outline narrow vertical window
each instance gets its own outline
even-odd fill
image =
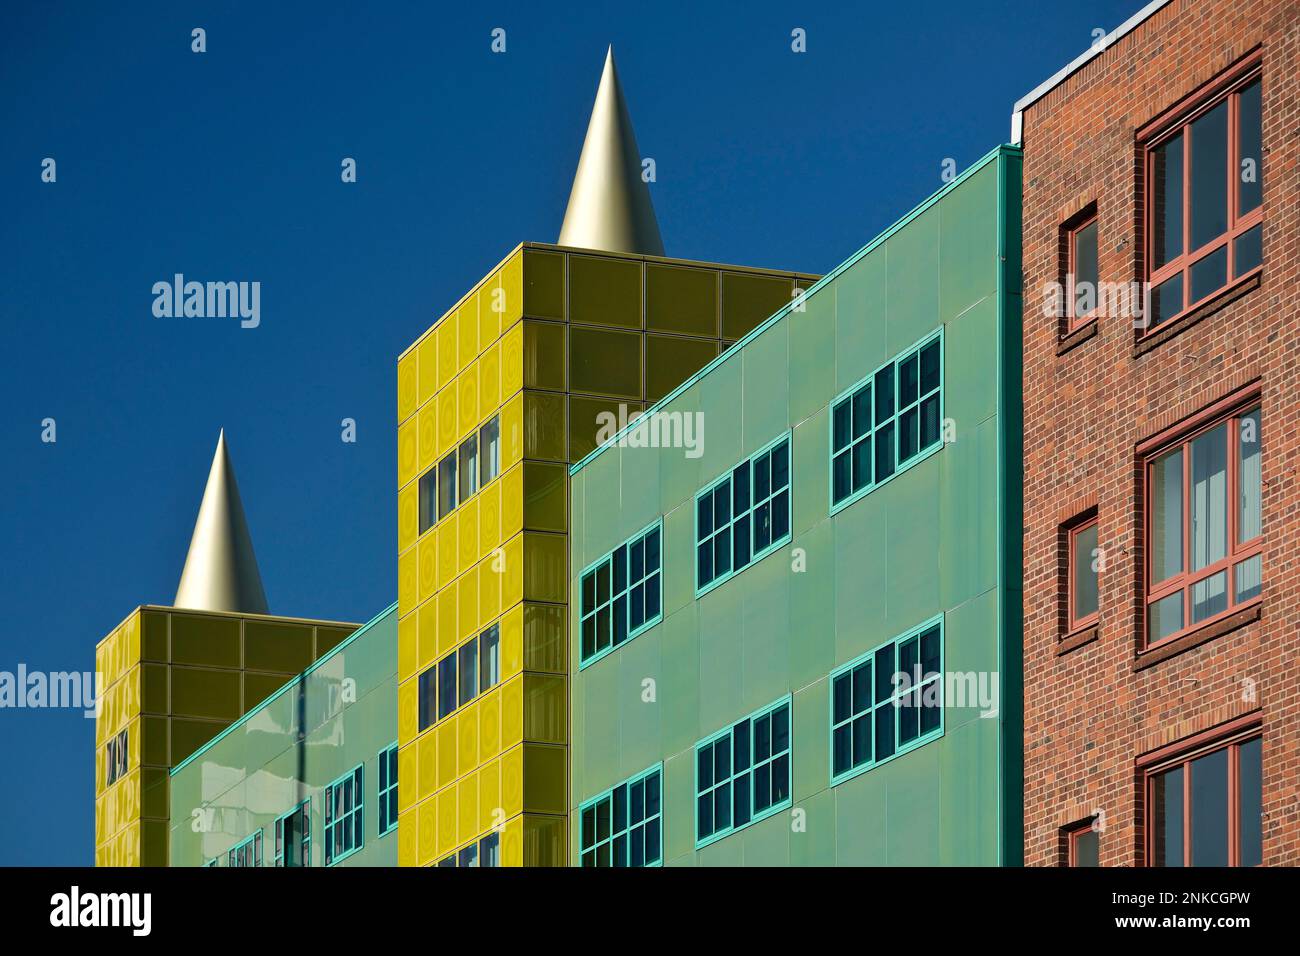
[[[1099,844],[1100,834],[1095,826],[1095,818],[1090,818],[1067,829],[1065,835],[1067,845],[1066,865],[1070,867],[1094,868],[1099,866]]]
[[[1099,594],[1098,581],[1098,523],[1095,515],[1068,529],[1068,632],[1073,633],[1096,624],[1098,617]]]
[[[478,655],[478,641],[476,637],[471,639],[459,648],[458,652],[459,690],[459,706],[465,706],[477,696],[479,678]]]
[[[500,457],[501,453],[499,416],[495,416],[479,429],[479,483],[480,487],[488,483],[497,477],[500,472]]]
[[[493,624],[479,636],[479,693],[485,692],[500,682],[500,645],[499,628],[498,624]]]
[[[457,705],[457,654],[453,651],[441,660],[437,665],[438,703],[438,719],[444,718],[454,711]]]
[[[436,492],[437,486],[437,469],[432,467],[419,478],[418,493],[419,521],[419,533],[422,534],[435,524],[438,518],[437,508],[438,504]]]
[[[467,501],[479,488],[479,444],[477,434],[473,434],[461,444],[459,450],[459,502]]]
[[[1067,272],[1070,304],[1069,327],[1073,331],[1095,316],[1098,303],[1098,222],[1094,212],[1081,224],[1071,229],[1069,236],[1069,260]]]
[[[398,811],[398,746],[395,742],[387,748],[379,752],[377,759],[378,797],[378,835],[382,837],[396,828]]]
[[[442,459],[438,466],[438,516],[440,520],[451,512],[457,506],[457,457],[455,451]]]

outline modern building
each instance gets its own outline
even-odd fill
[[[569,465],[595,448],[598,436],[665,395],[813,282],[813,275],[666,259],[611,52],[607,57],[558,245],[521,243],[402,353],[398,361],[398,719],[400,792],[399,859],[402,865],[454,864],[499,835],[501,865],[565,865],[568,861],[570,655],[568,651]]]
[[[1291,603],[1300,520],[1295,501],[1300,296],[1296,210],[1300,205],[1295,108],[1300,80],[1300,5],[1266,0],[1157,0],[1017,103],[1013,125],[1024,154],[1025,860],[1034,865],[1150,866],[1294,864],[1299,860],[1300,630]]]
[[[174,607],[141,605],[96,646],[96,669],[102,687],[96,725],[95,777],[96,865],[168,865],[168,833],[173,816],[169,771],[313,662],[343,642],[356,629],[356,624],[270,616],[223,433],[219,439]]]
[[[1000,146],[697,372],[571,470],[568,670],[573,675],[569,858],[575,865],[995,865],[1021,862],[1021,717],[1020,153]]]
[[[171,770],[170,866],[396,866],[397,859],[398,766],[396,732],[396,604],[355,632]]]

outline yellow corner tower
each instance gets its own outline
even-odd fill
[[[107,866],[168,866],[168,822],[175,816],[189,816],[191,808],[170,805],[169,770],[352,633],[357,624],[270,616],[223,431],[220,435],[173,608],[149,605],[136,608],[96,648],[100,708],[96,720],[95,862]]]
[[[817,279],[811,275],[666,258],[611,50],[606,60],[560,236],[561,245],[522,242],[400,355],[398,362],[398,594],[399,863],[409,866],[475,862],[535,866],[568,864],[568,582],[569,466],[591,452],[610,414],[621,422],[659,400]]]

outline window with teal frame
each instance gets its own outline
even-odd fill
[[[381,838],[397,827],[398,806],[398,744],[395,742],[378,755],[378,834]]]
[[[311,800],[308,798],[292,810],[276,819],[274,829],[274,867],[309,867],[311,856]]]
[[[696,744],[696,847],[700,848],[779,811],[791,805],[791,696],[782,699],[746,717],[720,732]]]
[[[658,623],[662,618],[661,586],[662,570],[662,519],[658,519],[585,569],[581,576],[581,647],[580,670],[604,657],[627,641]]]
[[[662,780],[663,768],[661,762],[581,805],[579,815],[581,832],[580,858],[582,867],[640,867],[662,865]]]
[[[833,402],[830,419],[831,439],[831,514],[839,510],[924,459],[942,446],[943,394],[943,328],[935,332],[846,391]]]
[[[737,573],[789,541],[791,524],[790,447],[791,435],[787,432],[746,461],[740,463],[696,496],[695,532],[696,548],[696,592],[698,596],[728,580]]]
[[[228,851],[227,860],[228,867],[234,867],[245,868],[262,866],[263,854],[263,832],[260,827],[257,831]]]
[[[334,865],[363,848],[364,842],[364,791],[363,787],[364,765],[359,765],[353,770],[339,778],[326,788],[324,798],[324,853],[326,866]]]
[[[831,782],[832,786],[930,742],[943,735],[943,616],[938,616],[844,665],[831,673]]]

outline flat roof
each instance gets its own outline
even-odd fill
[[[1022,142],[1022,114],[1025,109],[1059,85],[1093,59],[1107,50],[1116,41],[1132,31],[1156,12],[1168,4],[1171,0],[1153,0],[1114,30],[1094,42],[1087,50],[1015,103],[1011,123],[1011,142],[1017,146]]]

